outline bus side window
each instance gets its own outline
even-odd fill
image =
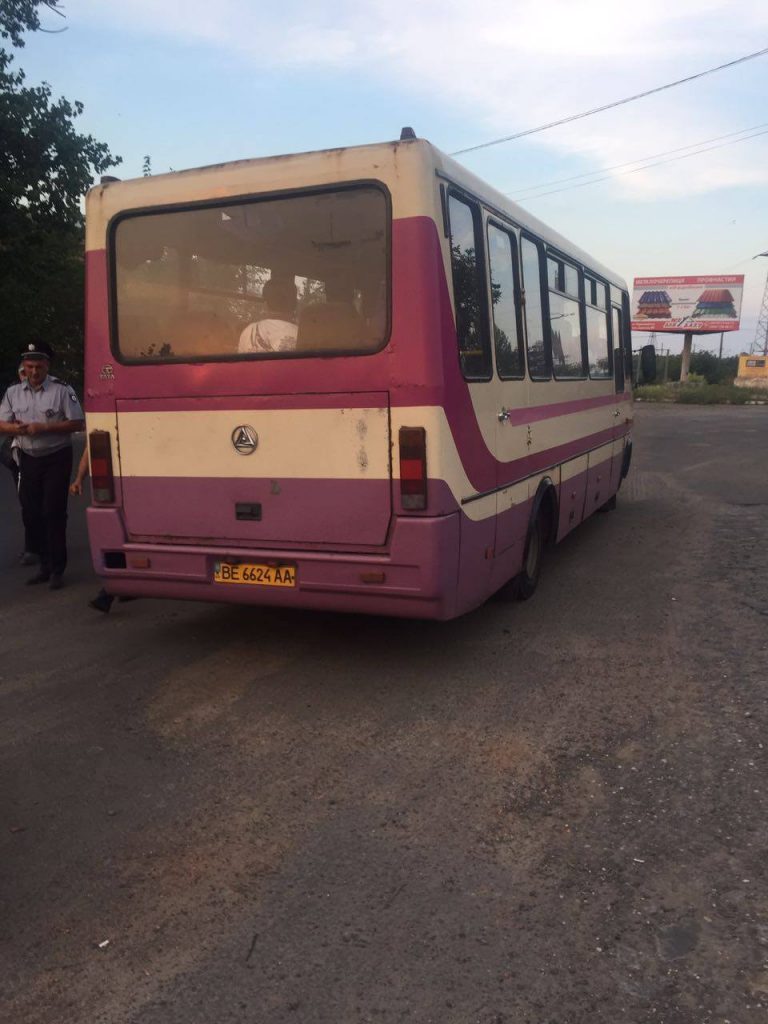
[[[632,348],[631,325],[631,316],[629,298],[628,292],[622,291],[622,345],[624,353],[624,369],[625,375],[631,378],[632,372]]]
[[[488,248],[491,279],[492,323],[498,376],[503,380],[524,378],[525,366],[520,319],[519,284],[516,240],[513,235],[489,222],[488,229]]]
[[[611,306],[612,328],[612,341],[614,356],[614,365],[615,389],[617,393],[623,393],[625,388],[625,362],[623,357],[622,328],[622,315],[621,310],[614,305]]]
[[[608,318],[605,285],[585,275],[584,284],[589,370],[591,379],[610,378],[612,365],[608,331]]]
[[[581,309],[578,268],[557,257],[549,256],[547,260],[549,316],[552,363],[555,377],[559,379],[568,378],[578,378],[586,376],[582,338]]]
[[[476,206],[452,194],[449,198],[450,242],[456,328],[461,369],[466,380],[488,380],[491,375],[491,357],[488,333],[486,328],[487,318],[479,210]]]
[[[551,378],[550,361],[544,331],[544,318],[542,306],[541,271],[541,251],[539,245],[531,239],[524,236],[521,243],[527,354],[529,376],[534,380],[543,380]]]

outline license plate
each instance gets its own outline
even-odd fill
[[[231,563],[221,562],[214,565],[214,582],[219,583],[240,584],[285,587],[296,587],[296,567],[289,565],[274,566],[256,563]]]

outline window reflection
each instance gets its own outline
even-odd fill
[[[621,310],[612,305],[611,307],[614,363],[614,371],[617,391],[623,392],[625,384],[625,372],[628,377],[631,373],[631,353],[626,362],[622,357],[622,334],[623,330]],[[613,293],[613,285],[610,292]]]
[[[559,261],[549,257],[547,261],[548,287],[562,290],[562,265]]]
[[[589,369],[590,376],[594,378],[604,378],[611,376],[607,315],[607,311],[587,306],[586,311]]]
[[[556,377],[579,377],[584,375],[581,341],[581,333],[578,301],[566,297],[554,291],[550,291],[550,319],[553,369]]]
[[[490,376],[490,350],[482,328],[483,322],[481,280],[478,266],[475,218],[469,205],[451,194],[449,203],[451,258],[456,326],[460,360],[463,375],[469,379],[482,379]]]
[[[491,273],[491,294],[497,371],[502,380],[524,376],[524,364],[518,329],[518,311],[513,248],[515,243],[508,233],[490,224],[488,231],[489,257]]]
[[[129,361],[166,361],[273,357],[341,351],[373,352],[386,341],[389,309],[387,203],[382,190],[367,186],[261,200],[225,203],[128,216],[117,223],[112,239],[116,281],[117,339],[121,355]]]
[[[562,288],[567,294],[575,298],[579,298],[578,279],[578,270],[574,267],[566,263],[564,266],[564,280]]]
[[[526,325],[528,369],[531,379],[548,379],[550,375],[544,337],[544,327],[540,278],[540,256],[538,246],[528,238],[522,238],[522,259],[523,285],[525,293],[525,301],[524,305]]]

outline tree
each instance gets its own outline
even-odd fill
[[[19,351],[28,339],[45,338],[58,354],[54,372],[79,387],[82,380],[83,304],[83,221],[80,202],[95,176],[121,161],[104,144],[76,131],[75,120],[82,112],[83,104],[60,98],[54,101],[50,85],[27,86],[23,71],[14,67],[12,55],[0,47],[0,382],[14,380]],[[57,0],[0,0],[0,36],[16,47],[24,47],[23,32],[41,30],[38,10],[43,8],[60,14]]]
[[[26,31],[36,31],[41,29],[37,7],[43,7],[63,17],[58,0],[0,0],[0,38],[9,39],[14,46],[22,48],[25,44],[22,33]]]

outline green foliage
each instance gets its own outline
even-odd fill
[[[754,389],[747,389],[728,384],[705,384],[697,386],[684,385],[680,387],[678,402],[685,404],[745,404],[756,399],[765,401],[768,396],[763,392],[762,394],[756,393]]]
[[[692,353],[690,368],[690,372],[701,376],[709,384],[731,383],[738,372],[738,356],[730,356],[720,360],[715,354],[704,351]],[[667,381],[679,381],[681,366],[681,354],[657,357],[658,380],[662,381],[664,376],[665,363],[668,359],[666,377]]]
[[[685,383],[669,383],[641,386],[634,390],[635,398],[642,401],[658,403],[703,404],[729,404],[742,405],[752,401],[768,401],[768,391],[764,389],[744,388],[729,384]]]
[[[9,39],[14,46],[22,48],[25,44],[22,33],[26,31],[36,31],[41,28],[38,11],[38,7],[42,6],[53,12],[61,15],[60,5],[57,0],[0,0],[0,38]]]
[[[83,301],[83,221],[80,204],[83,195],[97,175],[119,162],[104,144],[77,132],[74,122],[82,112],[82,103],[53,98],[50,85],[27,86],[23,72],[13,67],[12,55],[0,48],[0,284],[0,384],[14,380],[20,349],[29,339],[42,338],[50,343],[58,355],[52,372],[78,386],[82,380]],[[39,29],[38,7],[57,10],[57,2],[41,0],[0,0],[0,36],[23,47],[22,31]]]

